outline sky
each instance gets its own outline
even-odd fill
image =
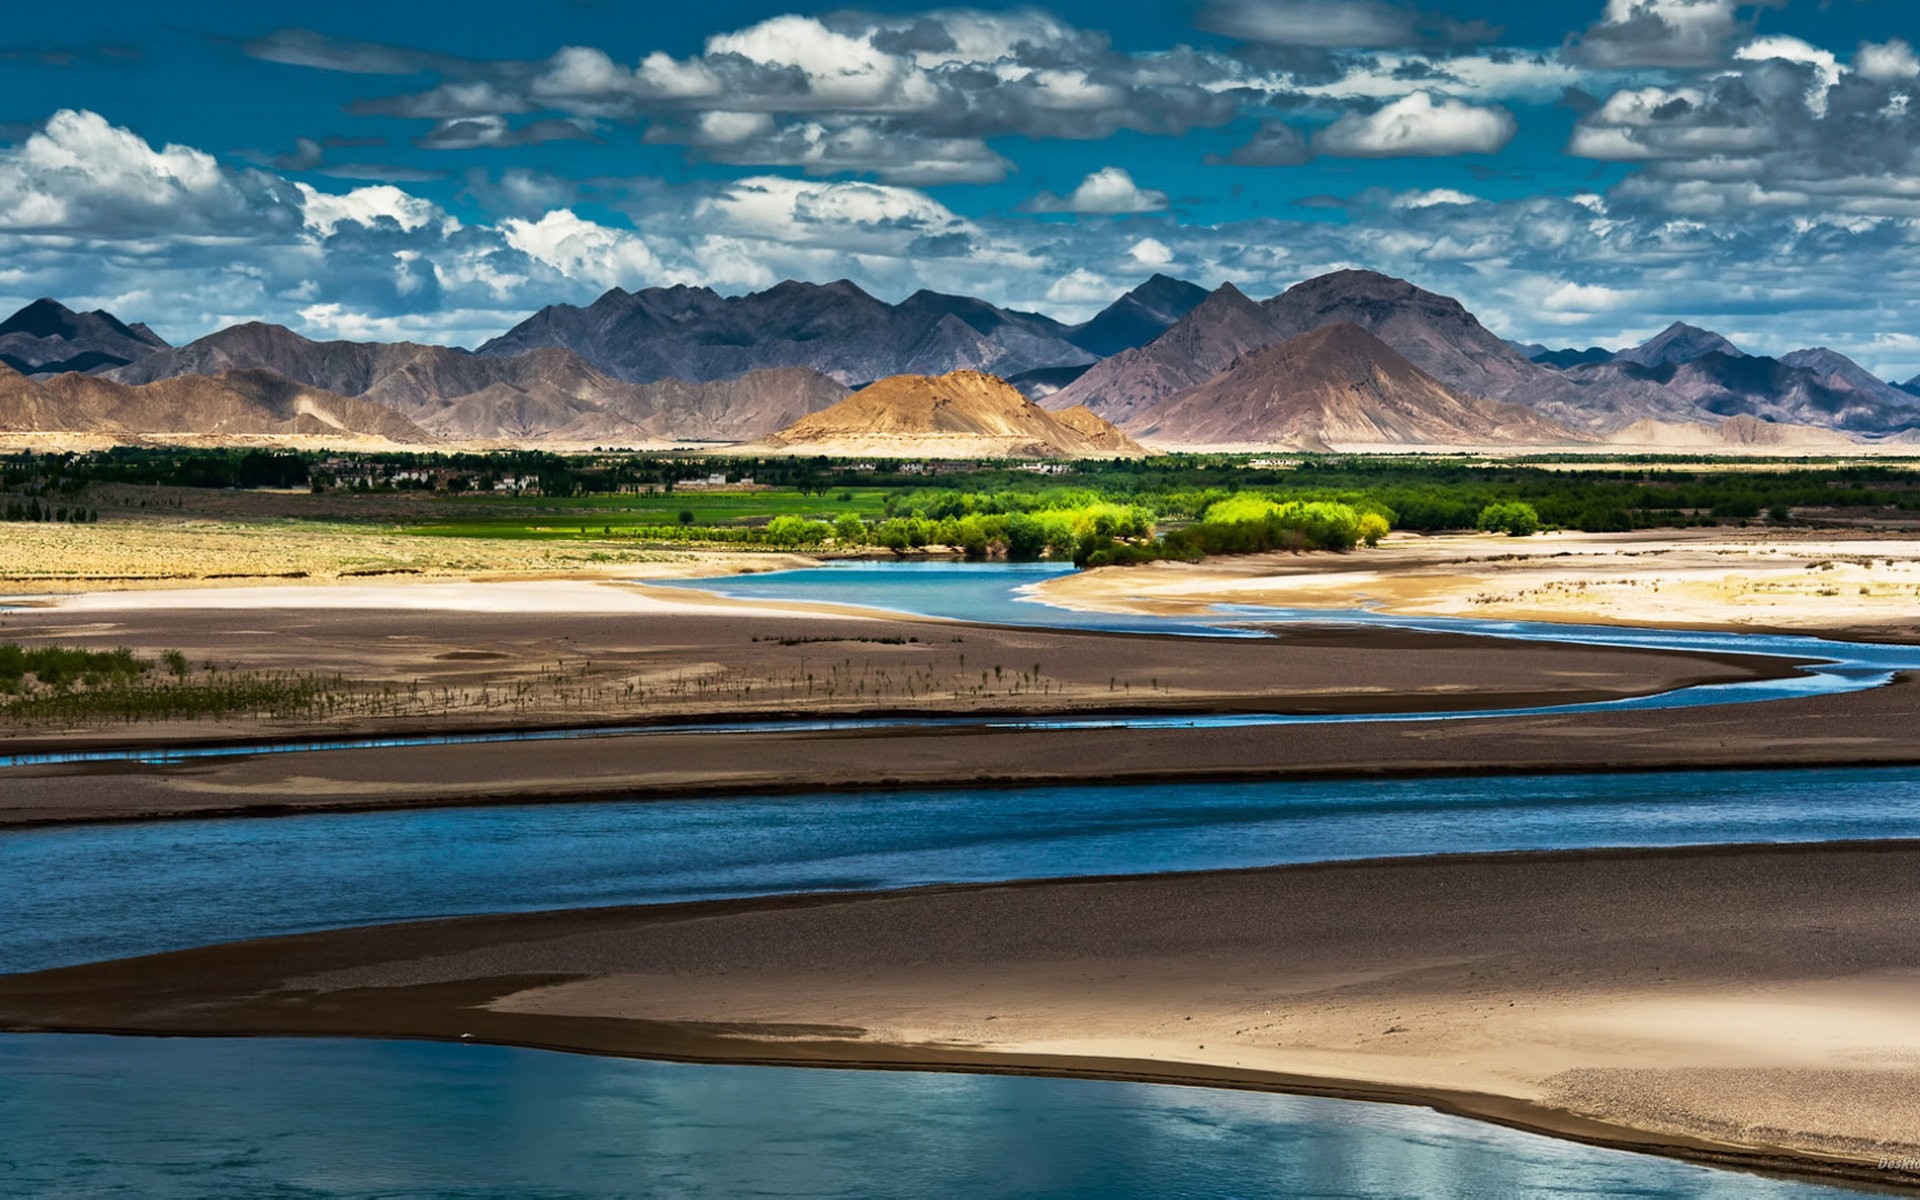
[[[850,279],[888,301],[927,287],[1080,321],[1157,271],[1262,297],[1330,269],[1365,266],[1458,298],[1503,337],[1555,346],[1627,346],[1680,319],[1714,328],[1755,353],[1828,344],[1890,378],[1920,371],[1920,6],[1906,0],[1075,0],[1035,5],[823,7],[767,2],[332,0],[325,4],[96,0],[78,10],[27,4],[0,23],[0,309],[44,296],[146,322],[177,343],[242,320],[278,321],[312,337],[479,344],[548,303],[588,303],[608,289],[693,284],[736,295],[781,281]]]

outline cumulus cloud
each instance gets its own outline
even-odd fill
[[[1885,43],[1862,43],[1856,51],[1852,66],[1865,79],[1880,81],[1910,81],[1920,76],[1920,60],[1911,44],[1904,39],[1894,38]]]
[[[114,126],[97,113],[62,109],[22,142],[0,152],[0,229],[59,232],[135,234],[168,232],[234,236],[297,225],[299,208],[291,188],[282,181],[259,172],[230,171],[204,151],[171,143],[157,149],[130,129]]]
[[[1454,99],[1437,99],[1425,91],[1411,94],[1369,113],[1348,112],[1317,133],[1312,144],[1321,153],[1345,157],[1415,157],[1497,153],[1511,141],[1518,129],[1513,115],[1501,107],[1477,107]]]
[[[1070,195],[1062,197],[1049,192],[1038,193],[1026,206],[1029,211],[1041,213],[1070,213],[1100,215],[1142,214],[1163,211],[1168,207],[1169,199],[1165,192],[1139,187],[1125,169],[1117,167],[1107,167],[1088,174]]]
[[[1782,0],[1609,0],[1603,18],[1580,35],[1570,36],[1561,52],[1570,62],[1607,69],[1655,67],[1705,67],[1724,62],[1730,43],[1750,27],[1740,12],[1760,7],[1778,7]]]
[[[549,212],[536,221],[511,217],[500,222],[500,231],[507,245],[569,279],[582,280],[601,288],[643,286],[659,280],[664,273],[660,259],[637,232],[603,226],[563,209]]]
[[[1687,86],[1638,88],[1619,91],[1578,121],[1567,151],[1579,157],[1646,164],[1614,189],[1611,199],[1698,217],[1774,211],[1829,215],[1920,216],[1920,131],[1908,114],[1910,82],[1844,69],[1829,55],[1795,39],[1769,38],[1746,46],[1732,68]]]
[[[451,233],[460,225],[431,202],[411,195],[396,186],[380,185],[359,188],[343,194],[324,193],[306,184],[296,184],[302,203],[304,227],[325,236],[333,235],[345,221],[371,228],[381,221],[389,221],[402,230],[413,231],[436,223]]]
[[[1462,22],[1381,0],[1210,0],[1197,19],[1202,28],[1231,37],[1257,42],[1336,49],[1367,49],[1489,41],[1500,31],[1484,22]]]
[[[1128,250],[1128,256],[1141,265],[1156,268],[1163,268],[1174,262],[1176,257],[1174,251],[1159,239],[1148,237],[1135,242]]]

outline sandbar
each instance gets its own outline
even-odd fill
[[[360,1036],[464,1039],[681,1060],[1088,1074],[1295,1091],[1424,1104],[1581,1140],[1735,1166],[1915,1190],[1920,1172],[1890,1167],[1920,1154],[1920,843],[1861,843],[1463,856],[467,918],[278,938],[0,978],[0,1028],[17,1031]]]

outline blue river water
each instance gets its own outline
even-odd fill
[[[15,972],[314,929],[464,914],[1106,874],[1136,874],[1415,854],[1719,843],[1920,837],[1920,767],[1769,771],[912,791],[414,810],[45,828],[0,836],[0,972]]]
[[[28,1197],[440,1197],[497,1200],[572,1197],[1056,1197],[1065,1200],[1224,1200],[1241,1197],[1486,1198],[1637,1196],[1713,1200],[1839,1195],[1823,1189],[1558,1142],[1421,1110],[1284,1096],[1096,1081],[656,1064],[483,1046],[290,1040],[198,1041],[0,1035],[0,1195]]]
[[[1582,1147],[1417,1110],[1306,1098],[1091,1081],[657,1064],[479,1046],[282,1039],[180,1040],[0,1035],[0,1196],[567,1197],[666,1195],[1189,1197],[1817,1196],[1830,1190]],[[908,792],[500,807],[42,829],[0,834],[0,973],[274,934],[454,914],[1024,878],[1207,869],[1399,854],[1920,836],[1920,769],[1884,769]],[[946,579],[975,591],[971,620],[1014,606],[1026,625],[1079,623],[1015,595],[1025,569]],[[1812,687],[1865,686],[1916,651],[1817,643],[1842,674]],[[954,589],[929,583],[917,599],[884,591],[886,606],[936,615]],[[766,575],[724,583],[802,599],[843,599]]]

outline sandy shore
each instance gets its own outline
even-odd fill
[[[1910,924],[1920,895],[1920,845],[1881,844],[1415,858],[1195,875],[1069,881],[475,918],[306,935],[0,979],[0,1027],[22,1030],[455,1037],[630,1055],[707,1060],[1014,1070],[1159,1078],[1426,1103],[1565,1136],[1741,1166],[1920,1188],[1920,1172],[1882,1169],[1882,1161],[1920,1156],[1920,947]]]
[[[1828,531],[1701,529],[1606,535],[1567,533],[1517,539],[1495,535],[1393,536],[1375,550],[1345,554],[1271,554],[1098,570],[1046,581],[1037,592],[1051,603],[1090,611],[1187,613],[1220,603],[1337,609],[1364,607],[1399,614],[1712,629],[1793,631],[1883,641],[1920,641],[1920,538],[1885,535],[1847,537]]]
[[[98,723],[69,728],[11,726],[0,746],[8,752],[466,732],[762,718],[1269,712],[1321,713],[1438,712],[1571,703],[1656,693],[1691,684],[1778,677],[1792,671],[1784,661],[1369,630],[1300,629],[1278,638],[1230,640],[993,627],[859,614],[826,606],[751,604],[680,590],[573,580],[86,594],[0,614],[0,639],[104,649],[126,645],[149,657],[177,647],[190,662],[249,672],[310,672],[392,690],[393,715],[310,719]],[[654,735],[569,742],[373,749],[149,766],[138,763],[7,769],[0,823],[709,789],[869,786],[906,781],[1100,777],[1152,768],[1164,775],[1298,761],[1276,752],[1274,731],[1167,730],[1137,745],[1116,732],[926,729],[814,735]]]

